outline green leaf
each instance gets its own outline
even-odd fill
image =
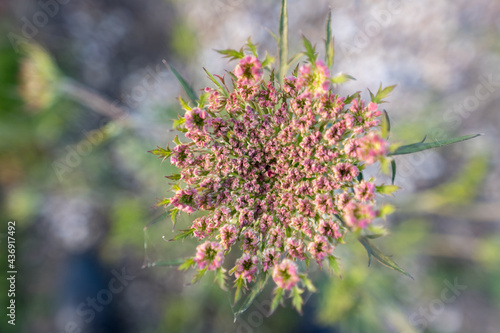
[[[177,145],[181,145],[182,144],[179,139],[178,136],[177,134],[173,140],[175,144],[176,142]]]
[[[376,95],[373,95],[371,91],[369,90],[372,102],[379,104],[384,103],[386,102],[383,99],[387,97],[392,91],[396,86],[396,85],[389,86],[382,89],[382,85],[380,84],[379,88]]]
[[[379,262],[385,266],[397,271],[413,279],[411,275],[394,262],[391,258],[384,254],[377,248],[369,242],[368,238],[362,236],[358,238],[358,239],[365,248],[368,254],[369,261],[367,266],[370,266],[372,256]]]
[[[357,91],[357,92],[347,97],[346,98],[344,101],[345,105],[350,104],[352,101],[353,100],[359,97],[361,92],[359,91]]]
[[[183,98],[179,96],[178,98],[179,102],[180,103],[182,108],[187,111],[191,110],[192,109],[188,104]]]
[[[171,219],[173,224],[173,231],[175,230],[176,218],[177,214],[179,213],[179,209],[177,208],[173,208],[170,212]]]
[[[389,204],[384,204],[380,209],[378,215],[378,217],[385,219],[386,217],[387,216],[391,214],[396,210],[395,207]]]
[[[302,310],[303,300],[301,295],[303,292],[304,291],[296,286],[294,286],[292,292],[292,304],[299,314],[302,314]]]
[[[200,280],[205,274],[207,270],[206,268],[202,269],[199,269],[197,273],[194,277],[192,281],[191,280],[191,284],[194,284]]]
[[[390,195],[394,192],[401,188],[395,185],[379,185],[377,186],[376,187],[376,192],[381,194]]]
[[[166,149],[160,148],[162,147],[157,146],[157,149],[155,149],[147,152],[154,154],[160,158],[164,158],[162,160],[162,162],[171,155],[172,151],[170,149],[168,145],[167,145]]]
[[[390,131],[390,120],[388,114],[385,109],[383,110],[384,116],[382,117],[381,124],[381,136],[385,139],[387,139],[389,137]]]
[[[149,151],[148,152],[158,156],[161,157],[168,157],[171,153],[171,151],[168,146],[164,149],[158,146],[157,145],[157,149],[156,149]]]
[[[284,79],[286,75],[287,68],[288,48],[288,27],[287,4],[287,0],[281,0],[281,9],[279,25],[279,74],[278,76],[280,85],[283,85]]]
[[[274,313],[278,306],[282,301],[284,292],[284,289],[277,287],[274,291],[275,296],[274,297],[271,304],[269,316]]]
[[[245,55],[242,48],[240,51],[238,51],[230,49],[225,49],[227,50],[214,50],[217,52],[225,56],[225,58],[229,58],[231,60],[235,60],[243,58]]]
[[[330,79],[331,83],[336,84],[341,84],[349,80],[356,80],[355,78],[350,75],[343,73],[339,73],[334,77],[333,77]]]
[[[191,101],[192,103],[196,104],[196,102],[198,98],[192,87],[188,84],[180,74],[176,71],[174,67],[170,66],[164,59],[163,62],[166,66],[172,72],[179,82],[184,90],[186,94]]]
[[[308,291],[312,292],[316,292],[317,290],[310,279],[304,274],[300,274],[300,277],[301,279]]]
[[[233,81],[237,81],[237,77],[235,76],[233,72],[229,71],[226,70],[226,73],[231,77]]]
[[[242,305],[237,306],[235,310],[233,308],[234,319],[235,319],[249,308],[255,299],[262,291],[268,280],[269,276],[267,273],[264,278],[261,278],[260,281],[256,282],[253,286],[250,293],[249,293],[245,299],[241,304]]]
[[[192,235],[194,231],[194,229],[188,229],[186,230],[181,230],[181,233],[176,235],[175,237],[169,240],[170,241],[175,241],[179,240],[184,239]]]
[[[227,290],[226,283],[226,278],[225,271],[223,268],[219,268],[216,270],[215,279],[215,280],[219,286],[222,290]]]
[[[159,201],[159,202],[154,205],[157,207],[164,206],[168,206],[170,203],[171,199],[169,198],[164,198],[164,199]]]
[[[329,69],[333,66],[333,61],[335,52],[334,49],[334,38],[332,37],[331,24],[331,18],[332,14],[330,9],[329,11],[326,23],[326,29],[325,50],[325,60]]]
[[[193,258],[188,258],[179,266],[178,270],[187,270],[192,266],[195,264]]]
[[[430,142],[424,143],[425,139],[421,142],[407,145],[398,147],[395,151],[389,153],[388,156],[398,155],[409,154],[429,149],[440,147],[451,144],[471,139],[475,138],[483,134],[475,134],[473,135],[467,135],[449,139]]]
[[[307,57],[310,63],[314,66],[315,62],[316,62],[317,54],[315,50],[315,48],[305,36],[303,36],[303,44],[305,48],[305,54]]]
[[[203,69],[206,73],[211,81],[221,90],[226,97],[230,95],[229,94],[227,90],[216,80],[212,74],[208,72],[209,71],[204,68]]]
[[[252,43],[251,40],[250,36],[247,41],[247,46],[251,53],[256,57],[258,57],[257,50],[257,45]]]
[[[394,184],[396,175],[396,163],[394,159],[392,160],[391,161],[392,176],[391,178],[392,184]]]
[[[181,178],[181,174],[172,174],[174,175],[166,176],[164,177],[172,180],[180,180]]]
[[[265,67],[273,63],[274,63],[275,59],[275,57],[270,56],[267,52],[266,50],[266,55],[263,62],[262,63],[262,67]],[[274,80],[270,79],[271,82]]]
[[[386,235],[389,233],[387,229],[386,228],[382,226],[377,226],[371,225],[367,227],[370,233],[365,235],[365,237],[372,239],[378,238]]]
[[[185,118],[183,117],[178,116],[178,119],[174,120],[173,124],[173,128],[176,129],[181,125],[185,123]]]
[[[342,276],[339,263],[338,262],[338,258],[335,258],[337,257],[330,255],[332,256],[328,256],[328,260],[329,266],[333,273],[339,277],[340,278],[342,278]]]
[[[202,93],[199,98],[198,103],[198,108],[203,108],[208,100],[209,98],[209,94],[207,93]],[[209,113],[211,112],[209,111],[208,111]]]
[[[235,280],[234,285],[236,288],[235,294],[234,301],[233,305],[237,303],[241,297],[242,293],[242,289],[245,283],[245,282],[241,276],[240,276]],[[233,270],[231,270],[230,273],[233,272]]]

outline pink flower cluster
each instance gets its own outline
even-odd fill
[[[186,110],[183,123],[179,128],[190,142],[178,144],[172,151],[170,162],[180,170],[179,188],[169,204],[188,214],[204,210],[205,215],[195,220],[191,226],[192,236],[204,241],[198,248],[193,260],[198,268],[212,270],[221,268],[224,256],[231,248],[240,247],[241,254],[230,271],[238,279],[248,282],[255,281],[258,274],[270,271],[278,287],[289,290],[300,281],[296,262],[312,259],[320,265],[333,254],[334,249],[345,233],[368,226],[379,214],[375,204],[375,186],[373,180],[362,180],[364,166],[385,158],[388,152],[388,143],[379,135],[380,115],[376,104],[371,102],[366,105],[357,95],[342,97],[332,92],[329,70],[321,61],[300,66],[296,76],[287,77],[282,86],[275,80],[266,80],[261,62],[254,56],[244,56],[232,73],[232,90],[223,82],[216,88],[206,88],[204,103]]]

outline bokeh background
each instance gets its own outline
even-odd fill
[[[500,332],[500,111],[500,3],[496,1],[399,1],[289,0],[289,40],[291,51],[301,51],[301,33],[317,43],[321,53],[327,9],[332,8],[336,51],[334,72],[346,72],[358,79],[339,87],[341,93],[376,90],[379,84],[399,84],[385,106],[392,120],[392,141],[410,143],[467,134],[485,133],[478,139],[397,159],[396,184],[402,188],[394,198],[385,198],[399,208],[386,222],[391,234],[374,242],[414,276],[414,281],[375,262],[368,268],[366,251],[353,239],[336,250],[342,261],[343,279],[318,271],[313,273],[319,292],[308,297],[302,317],[289,308],[280,308],[270,319],[265,316],[271,290],[266,290],[234,324],[230,297],[207,278],[195,285],[187,285],[194,273],[161,266],[164,261],[192,254],[195,242],[167,242],[173,235],[171,222],[152,207],[158,199],[169,195],[165,175],[172,173],[168,162],[162,163],[146,151],[172,142],[171,122],[181,110],[175,98],[183,93],[174,77],[161,62],[165,58],[198,90],[210,85],[201,68],[221,74],[233,67],[213,49],[238,48],[251,36],[263,55],[265,49],[275,54],[277,47],[269,32],[278,30],[279,0],[143,0],[20,0],[0,2],[0,279],[0,332],[296,332]],[[6,324],[7,225],[8,220],[15,220],[17,253],[16,327]],[[179,229],[189,224],[188,216],[180,216]],[[110,281],[119,282],[111,294]]]

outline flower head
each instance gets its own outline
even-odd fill
[[[214,242],[207,241],[197,247],[196,255],[193,259],[200,269],[214,270],[221,267],[224,257],[221,244]]]
[[[236,246],[242,253],[229,271],[239,284],[256,281],[260,273],[272,270],[273,279],[279,287],[288,290],[297,285],[301,279],[295,262],[313,259],[320,265],[327,258],[331,257],[336,246],[347,232],[367,227],[377,215],[375,197],[376,187],[373,179],[364,182],[362,175],[365,166],[384,159],[388,153],[388,145],[379,132],[380,112],[376,103],[370,102],[366,105],[357,94],[345,97],[337,95],[332,89],[329,69],[322,61],[314,59],[305,63],[291,76],[282,79],[283,83],[263,73],[269,58],[261,62],[255,53],[251,55],[238,55],[239,61],[231,75],[232,84],[217,76],[221,82],[216,88],[204,88],[205,95],[195,107],[184,105],[187,110],[184,117],[177,122],[176,128],[184,134],[188,142],[175,139],[176,146],[169,152],[171,163],[179,169],[179,174],[170,179],[178,179],[175,195],[169,202],[176,209],[190,214],[198,210],[206,214],[194,220],[188,231],[196,239],[206,242],[199,246],[193,260],[199,268],[212,270],[221,267],[224,255]]]
[[[288,259],[284,259],[280,264],[276,264],[274,267],[272,276],[274,281],[280,288],[284,289],[289,290],[295,286],[296,286],[299,281],[298,269],[295,263]]]
[[[262,76],[263,73],[262,66],[258,59],[254,56],[247,55],[241,59],[239,63],[236,67],[234,71],[234,75],[238,78],[238,83],[245,85],[252,85],[258,82]]]
[[[252,256],[248,253],[244,253],[241,258],[238,259],[235,264],[235,269],[234,273],[236,278],[241,278],[249,282],[253,281],[258,270],[258,265],[257,267],[258,259],[257,255]]]

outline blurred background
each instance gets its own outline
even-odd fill
[[[398,86],[385,106],[392,120],[392,141],[410,143],[468,134],[485,133],[481,138],[413,155],[397,157],[397,184],[402,188],[394,198],[384,198],[399,208],[387,221],[391,234],[373,242],[414,276],[414,281],[375,262],[368,268],[366,250],[353,238],[335,251],[342,259],[342,280],[317,270],[312,274],[320,292],[309,296],[302,317],[289,307],[279,309],[271,318],[266,317],[271,289],[266,290],[234,324],[230,296],[218,288],[208,276],[196,285],[187,286],[194,273],[161,266],[163,261],[191,255],[196,243],[187,239],[183,244],[164,241],[173,237],[171,222],[152,206],[169,192],[165,176],[172,173],[168,162],[162,163],[147,151],[172,141],[171,122],[181,111],[175,98],[183,93],[171,72],[161,62],[165,58],[198,90],[210,85],[201,67],[215,74],[234,68],[213,49],[240,48],[250,35],[262,53],[276,54],[276,44],[268,31],[278,31],[279,0],[143,0],[19,0],[0,2],[0,226],[0,284],[1,332],[302,332],[500,332],[500,131],[500,2],[483,0],[473,1],[310,1],[288,0],[290,52],[301,51],[301,33],[317,43],[319,51],[323,52],[324,24],[329,6],[333,11],[332,24],[336,48],[334,72],[345,72],[357,78],[339,88],[341,94],[378,89],[379,84]],[[7,221],[16,220],[16,327],[9,326],[4,312],[7,305]],[[179,217],[178,230],[188,226],[189,216]]]

